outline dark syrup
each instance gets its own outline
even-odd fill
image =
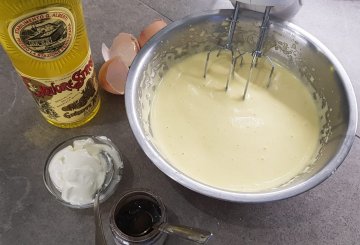
[[[121,207],[115,216],[115,222],[118,228],[124,233],[129,236],[139,237],[145,235],[149,233],[153,230],[153,226],[160,221],[161,217],[161,212],[160,208],[157,204],[150,200],[144,199],[137,199],[133,200]]]

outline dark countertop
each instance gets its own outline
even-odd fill
[[[360,215],[358,209],[360,201],[360,137],[356,138],[353,147],[346,160],[334,175],[317,187],[301,195],[282,201],[260,204],[237,204],[209,198],[191,191],[174,182],[155,167],[139,147],[131,131],[125,112],[124,97],[102,93],[103,103],[98,115],[89,123],[83,127],[72,129],[60,129],[52,126],[43,120],[36,108],[32,98],[28,93],[3,50],[0,50],[0,150],[0,245],[11,245],[94,244],[94,226],[92,210],[74,210],[63,206],[50,196],[43,184],[42,175],[44,162],[51,149],[60,142],[73,136],[84,134],[105,135],[113,140],[125,157],[125,170],[122,182],[114,195],[101,206],[108,244],[113,244],[109,229],[109,211],[113,204],[124,191],[137,187],[148,188],[161,196],[168,209],[169,220],[175,223],[206,228],[216,234],[208,244],[358,244],[360,240]],[[83,0],[89,36],[97,69],[102,64],[101,43],[111,44],[111,40],[119,32],[128,32],[138,35],[142,28],[156,18],[163,18],[169,22],[205,9],[223,8],[232,7],[227,0],[123,0],[119,1],[99,0]],[[360,50],[358,43],[360,36],[360,29],[357,25],[360,21],[360,1],[322,0],[315,1],[304,0],[304,6],[292,21],[314,35],[321,41],[337,56],[352,80],[358,99],[360,88]],[[166,244],[190,244],[192,243],[171,237]]]

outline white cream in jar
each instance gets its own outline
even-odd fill
[[[107,152],[114,162],[115,168],[118,168],[122,163],[119,158],[117,152],[108,145],[96,143],[90,138],[75,140],[72,145],[70,145],[60,150],[54,155],[49,164],[49,169],[48,169],[51,180],[55,186],[61,193],[62,199],[74,205],[82,205],[91,203],[97,190],[100,189],[104,182],[108,166],[106,162],[107,160],[101,152]],[[108,139],[103,136],[104,141]]]
[[[228,91],[224,92],[230,61],[229,56],[223,55],[218,58],[211,57],[207,78],[203,78],[204,64],[206,57],[206,52],[192,56],[176,64],[169,69],[156,89],[151,108],[151,127],[154,143],[163,156],[176,168],[188,176],[202,183],[219,188],[233,191],[256,192],[277,187],[287,182],[304,170],[306,166],[312,162],[315,156],[319,145],[320,125],[317,107],[309,91],[301,81],[287,70],[277,64],[270,88],[266,88],[267,77],[269,73],[269,68],[260,63],[254,74],[254,80],[249,86],[248,93],[246,99],[242,101],[242,95],[249,70],[251,58],[246,56],[242,67],[237,66],[234,79],[231,83]]]

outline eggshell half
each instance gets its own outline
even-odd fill
[[[109,60],[103,64],[99,72],[99,83],[102,88],[107,91],[111,93],[119,95],[123,95],[125,90],[125,85],[127,78],[127,77],[129,70],[128,66],[125,64],[120,56],[118,56]]]
[[[120,56],[125,64],[129,67],[137,54],[139,52],[140,48],[138,41],[134,35],[127,33],[119,33],[114,39],[111,46],[109,50],[109,57],[110,59],[116,57],[116,56]]]
[[[158,20],[156,20],[143,29],[139,36],[138,41],[140,45],[140,47],[143,47],[148,40],[152,37],[159,31],[165,27],[167,25],[166,22],[160,19]]]

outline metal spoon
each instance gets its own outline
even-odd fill
[[[184,226],[174,225],[167,223],[153,224],[153,220],[152,215],[147,212],[138,212],[136,219],[141,221],[142,227],[138,228],[143,231],[135,235],[140,236],[147,234],[151,230],[156,229],[162,232],[166,233],[170,235],[176,235],[185,239],[202,244],[206,243],[212,235],[212,233],[201,229]]]
[[[204,244],[211,238],[212,234],[211,232],[196,228],[184,226],[174,225],[167,223],[163,223],[158,226],[154,227],[153,228],[157,229],[162,232],[172,235],[176,235],[183,238],[200,244]]]
[[[94,198],[94,206],[95,228],[95,244],[98,245],[107,245],[107,243],[104,234],[99,207],[99,199],[100,195],[109,185],[113,177],[115,171],[114,168],[114,164],[112,159],[107,152],[101,151],[100,155],[104,158],[107,165],[107,171],[105,177],[104,182],[101,187],[97,191]]]

